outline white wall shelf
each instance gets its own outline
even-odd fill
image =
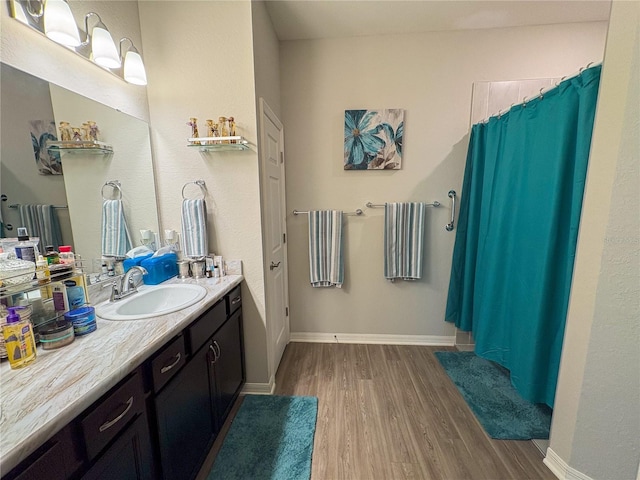
[[[249,143],[243,136],[226,136],[224,137],[207,137],[189,138],[187,147],[196,147],[200,149],[200,151],[212,151],[249,150]]]

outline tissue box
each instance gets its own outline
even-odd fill
[[[178,274],[177,259],[177,255],[174,253],[169,253],[156,257],[146,258],[140,262],[140,266],[146,269],[148,273],[143,276],[144,283],[148,285],[156,285],[165,281],[177,275]]]
[[[140,266],[142,261],[149,258],[153,255],[151,252],[150,254],[138,256],[139,257],[130,258],[126,258],[123,262],[124,272],[126,273],[131,267],[136,266]]]

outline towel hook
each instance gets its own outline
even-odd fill
[[[109,200],[111,200],[106,198],[105,199],[104,188],[108,186],[112,188],[113,189],[112,196],[115,191],[116,191],[118,192],[118,196],[117,200],[121,200],[122,198],[122,192],[121,185],[119,181],[120,180],[112,180],[105,182],[101,189],[101,195],[104,201]]]
[[[204,180],[196,180],[194,181],[188,182],[183,185],[182,190],[182,197],[185,201],[186,200],[185,193],[185,189],[188,185],[193,184],[197,185],[201,189],[203,197],[204,200],[206,196],[206,185]]]

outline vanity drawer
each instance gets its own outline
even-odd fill
[[[236,286],[225,298],[226,303],[226,307],[227,317],[234,313],[237,309],[241,307],[242,304],[241,289],[240,285]]]
[[[163,348],[151,362],[151,374],[154,392],[158,392],[180,369],[186,362],[185,357],[186,357],[184,337],[180,335]]]
[[[144,399],[142,379],[137,370],[133,375],[118,386],[100,402],[92,407],[90,413],[81,420],[80,424],[87,451],[87,455],[90,461],[136,416],[144,411]]]
[[[187,337],[189,342],[190,352],[193,355],[213,334],[226,320],[226,304],[224,300],[220,300],[190,326],[187,330]]]

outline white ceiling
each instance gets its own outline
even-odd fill
[[[466,1],[450,0],[446,1],[424,0],[358,0],[266,0],[266,4],[279,40],[310,39],[451,30],[496,28],[517,26],[598,21],[609,21],[610,0],[554,0]]]

